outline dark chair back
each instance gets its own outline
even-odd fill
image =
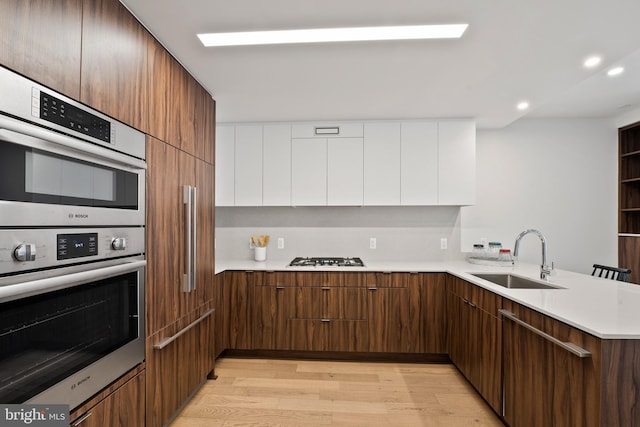
[[[612,267],[595,264],[594,263],[593,268],[592,276],[603,277],[607,279],[615,280],[619,281],[628,282],[631,271],[630,269]]]

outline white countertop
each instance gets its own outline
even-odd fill
[[[547,282],[564,289],[509,289],[476,277],[472,273],[508,273],[533,279],[539,280],[539,265],[518,263],[515,267],[495,267],[471,264],[465,261],[445,262],[366,262],[366,267],[327,267],[323,268],[305,267],[287,267],[288,261],[276,261],[256,262],[249,260],[216,260],[216,273],[227,270],[278,271],[348,271],[355,272],[378,271],[405,272],[447,272],[516,302],[561,321],[600,338],[611,339],[640,339],[640,286],[557,269]]]

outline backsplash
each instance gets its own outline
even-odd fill
[[[297,256],[350,256],[360,257],[365,261],[437,261],[461,259],[463,255],[460,251],[460,207],[322,207],[244,208],[216,208],[216,259],[252,259],[254,253],[249,247],[250,236],[268,234],[271,238],[267,251],[267,259],[289,261]],[[284,238],[284,249],[278,249],[278,238]],[[441,249],[441,238],[447,238],[447,249]],[[376,239],[376,249],[370,249],[371,237]]]

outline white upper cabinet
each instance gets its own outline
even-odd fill
[[[362,206],[363,202],[363,138],[328,138],[327,142],[328,156],[327,183],[327,204],[331,206]]]
[[[327,204],[327,138],[292,138],[292,189],[291,204],[294,206],[319,206]]]
[[[277,125],[265,125],[263,129],[263,173],[262,186],[263,189],[262,206],[291,206],[291,125]]]
[[[400,195],[401,186],[400,181],[401,173],[400,146],[401,126],[399,122],[380,123],[373,122],[364,124],[364,191],[363,200],[365,206],[400,206]]]
[[[476,132],[475,121],[452,118],[451,120],[373,121],[364,123],[342,122],[245,124],[241,125],[218,125],[216,130],[216,206],[388,206],[469,205],[475,203],[475,182]]]
[[[438,122],[432,122],[402,122],[401,127],[401,205],[438,205]]]
[[[259,125],[242,125],[235,127],[235,206],[261,206],[262,204],[262,135],[263,127]]]
[[[215,149],[216,153],[215,168],[215,202],[216,206],[234,206],[235,202],[234,197],[234,191],[235,179],[234,175],[235,151],[235,126],[231,125],[216,125],[216,138]]]
[[[475,122],[468,120],[453,120],[449,121],[440,121],[438,125],[439,155],[439,205],[470,205],[475,203],[476,143],[476,129]]]

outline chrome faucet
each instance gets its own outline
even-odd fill
[[[540,268],[540,279],[547,279],[547,276],[551,274],[551,269],[547,264],[547,253],[546,240],[543,234],[539,230],[533,229],[527,229],[518,235],[515,242],[513,255],[516,257],[518,256],[519,247],[521,239],[526,235],[530,233],[536,234],[540,238],[542,247],[542,262]]]

